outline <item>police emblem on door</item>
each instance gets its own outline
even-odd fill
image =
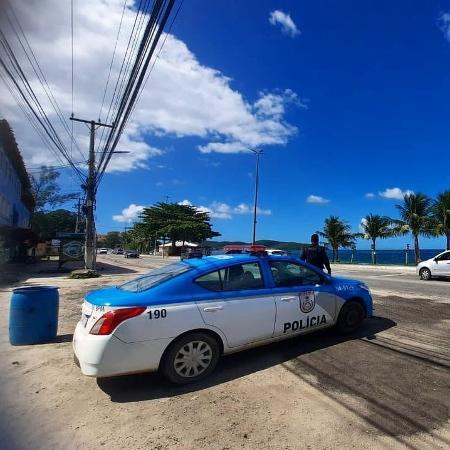
[[[300,308],[303,313],[309,313],[314,309],[315,305],[315,292],[313,291],[306,291],[299,293],[299,298]]]

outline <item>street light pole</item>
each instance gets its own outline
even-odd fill
[[[259,185],[259,163],[260,155],[263,153],[262,150],[256,150],[250,149],[252,152],[256,154],[256,166],[255,187],[254,205],[253,220],[253,226],[252,245],[255,245],[256,238],[256,234],[257,212],[258,191]]]

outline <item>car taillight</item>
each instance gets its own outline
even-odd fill
[[[99,318],[90,331],[90,334],[97,335],[107,335],[111,334],[118,325],[122,322],[126,320],[137,316],[141,314],[145,311],[146,307],[135,307],[133,308],[126,308],[113,310],[106,313]]]

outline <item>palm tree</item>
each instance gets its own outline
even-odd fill
[[[372,260],[373,264],[377,264],[376,257],[376,238],[384,239],[394,235],[392,224],[392,220],[388,217],[384,216],[369,214],[361,221],[361,225],[364,232],[360,235],[365,239],[372,241]]]
[[[392,221],[396,224],[395,234],[403,235],[409,232],[414,236],[414,243],[415,261],[417,265],[420,261],[419,235],[423,235],[428,237],[434,235],[432,215],[432,201],[427,195],[420,193],[415,194],[406,194],[403,199],[403,204],[396,206],[400,214],[401,220],[396,220]]]
[[[436,222],[436,230],[438,235],[442,235],[446,236],[446,249],[450,251],[450,190],[445,191],[445,192],[438,194],[437,199],[433,202],[432,209],[432,213],[434,218]]]
[[[338,252],[339,247],[351,247],[355,240],[355,235],[350,232],[350,225],[341,219],[337,216],[330,216],[329,218],[325,219],[325,223],[323,231],[318,233],[327,239],[332,248],[332,260],[333,262],[339,257]]]

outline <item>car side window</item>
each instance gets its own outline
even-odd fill
[[[195,280],[196,283],[202,287],[209,290],[216,291],[221,291],[222,289],[222,284],[221,277],[219,271],[214,271],[200,277]]]
[[[270,265],[274,281],[276,287],[288,287],[299,286],[316,285],[322,283],[322,277],[312,270],[302,265],[287,261],[271,261]]]
[[[237,290],[260,289],[265,287],[264,281],[261,272],[260,267],[258,263],[247,263],[243,264],[237,264],[209,273],[197,278],[194,282],[206,289],[214,291],[232,291]]]
[[[260,289],[265,287],[259,264],[256,262],[254,263],[249,263],[233,265],[220,270],[223,283],[223,291],[256,289]]]
[[[439,261],[446,261],[450,260],[450,252],[447,252],[445,253],[438,258]]]

